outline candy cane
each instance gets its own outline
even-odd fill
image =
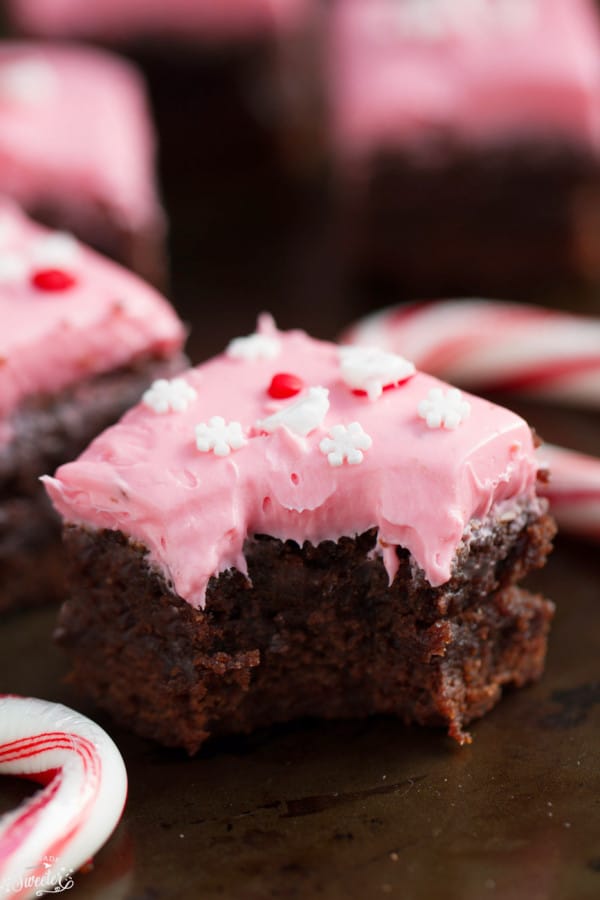
[[[550,470],[550,481],[541,488],[540,492],[549,499],[552,511],[561,529],[589,538],[600,540],[600,459],[588,456],[551,445],[545,444],[537,450],[539,463]]]
[[[529,396],[583,406],[600,408],[600,320],[531,306],[480,300],[430,301],[385,309],[358,322],[342,336],[342,342],[378,346],[406,357],[421,369],[458,385],[481,391],[513,392]]]
[[[121,755],[108,735],[92,721],[64,706],[35,699],[0,694],[0,773],[28,778],[41,784],[42,789],[16,809],[0,817],[0,896],[14,900],[31,896],[42,890],[50,894],[73,885],[71,874],[84,864],[107,840],[121,817],[127,792],[127,776]]]

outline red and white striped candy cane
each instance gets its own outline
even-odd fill
[[[537,450],[539,462],[550,470],[550,482],[541,487],[540,493],[549,499],[552,512],[561,529],[585,537],[600,540],[600,459],[551,445],[545,444]]]
[[[483,300],[451,300],[419,303],[389,308],[358,321],[341,338],[341,342],[378,346],[406,357],[420,369],[457,385],[480,391],[500,391],[587,407],[600,408],[600,320],[531,306]]]
[[[0,695],[0,774],[24,777],[41,783],[42,789],[16,809],[0,817],[0,895],[15,900],[35,895],[39,891],[65,890],[72,883],[71,874],[84,864],[108,839],[122,815],[127,791],[127,777],[122,757],[113,742],[103,730],[89,719],[61,705],[30,698]]]

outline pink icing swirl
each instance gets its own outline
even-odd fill
[[[407,546],[433,586],[450,579],[454,555],[471,518],[484,518],[496,503],[512,498],[534,496],[537,469],[531,433],[525,421],[510,411],[468,394],[471,415],[454,430],[430,429],[417,414],[419,404],[440,381],[420,373],[373,401],[352,392],[340,375],[339,347],[312,339],[299,330],[280,334],[263,318],[260,328],[277,336],[281,348],[274,358],[242,359],[221,355],[184,375],[197,394],[183,412],[158,415],[144,404],[131,409],[120,422],[95,440],[79,460],[61,467],[54,478],[44,480],[56,508],[68,522],[96,528],[117,529],[149,548],[149,558],[192,606],[202,607],[209,577],[233,567],[245,572],[244,540],[258,533],[314,544],[378,527],[381,554],[392,577],[395,557],[384,547]],[[267,393],[273,377],[283,366],[310,387],[319,386],[328,391],[329,408],[322,422],[304,438],[283,427],[266,434],[255,423],[298,399],[275,401]],[[335,425],[357,422],[373,441],[359,464],[332,466],[319,446]],[[247,443],[225,457],[199,452],[194,441],[194,426],[215,416],[241,424]]]

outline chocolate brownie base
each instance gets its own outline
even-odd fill
[[[57,395],[31,398],[19,408],[10,421],[11,437],[8,443],[0,447],[0,612],[64,597],[64,561],[59,522],[39,481],[39,475],[54,471],[58,465],[77,456],[98,433],[117,420],[126,409],[138,401],[142,392],[154,378],[173,374],[183,369],[187,361],[182,355],[171,360],[145,359],[128,368],[86,379]]]
[[[147,561],[145,548],[131,543],[119,532],[91,532],[71,525],[64,530],[69,563],[70,596],[62,609],[56,636],[73,658],[72,678],[119,721],[147,737],[195,752],[208,736],[242,732],[299,717],[360,717],[375,713],[394,714],[409,722],[445,726],[460,743],[470,739],[463,726],[495,705],[505,684],[521,685],[541,675],[553,605],[514,587],[515,581],[532,568],[543,566],[555,528],[544,510],[523,508],[492,525],[474,523],[459,550],[453,578],[441,587],[432,588],[405,549],[398,548],[399,569],[391,586],[381,559],[374,554],[376,531],[315,546],[258,535],[244,546],[249,578],[234,569],[210,580],[204,610],[191,608]]]
[[[600,219],[596,211],[600,185],[600,163],[588,151],[550,139],[544,143],[522,141],[486,148],[485,152],[441,142],[424,147],[421,154],[383,152],[367,164],[370,170],[346,182],[341,198],[340,231],[348,268],[366,284],[377,286],[384,297],[393,289],[396,303],[399,290],[406,296],[531,296],[544,289],[555,291],[569,284],[585,287],[600,276]]]

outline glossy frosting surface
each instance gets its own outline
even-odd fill
[[[395,545],[407,546],[434,586],[449,580],[454,556],[470,518],[486,516],[497,502],[533,495],[537,470],[529,427],[519,416],[484,400],[466,395],[471,412],[453,429],[429,427],[417,410],[432,389],[447,386],[420,372],[378,396],[355,393],[341,376],[340,351],[335,345],[312,340],[300,331],[277,333],[269,320],[262,318],[260,329],[276,352],[254,343],[255,356],[224,354],[186,373],[187,398],[179,411],[158,412],[145,402],[130,410],[120,422],[97,438],[77,461],[63,466],[45,483],[55,506],[67,521],[97,528],[118,529],[148,547],[151,559],[188,603],[201,607],[209,578],[234,566],[245,572],[244,539],[259,534],[314,543],[379,527],[379,548],[391,578],[394,574]],[[240,425],[241,433],[229,432],[232,448],[227,456],[199,450],[218,415],[225,426]],[[304,388],[292,398],[275,399],[268,394],[274,375],[284,372],[300,377]],[[360,449],[340,464],[332,447],[341,448],[338,425],[347,426]],[[286,416],[290,427],[273,427],[275,414]],[[180,386],[171,396],[181,401],[186,392]],[[151,398],[157,409],[164,409],[157,400],[160,390]],[[314,426],[304,438],[308,420]]]
[[[340,155],[360,158],[374,147],[406,145],[426,139],[484,142],[519,133],[528,136],[555,134],[597,148],[600,144],[600,36],[596,11],[591,0],[345,0],[335,3],[328,50],[330,101],[333,123],[333,140]]]
[[[136,69],[123,60],[104,52],[73,46],[4,42],[0,47],[0,192],[9,195],[27,209],[75,207],[81,217],[86,206],[105,208],[124,230],[137,230],[161,221],[161,212],[155,189],[154,164],[155,141],[143,82]]]
[[[251,35],[257,32],[271,32],[292,27],[300,21],[313,0],[171,0],[167,2],[163,0],[10,0],[19,23],[33,33],[51,36],[101,36],[116,39],[152,35],[173,35],[183,38],[212,38]]]
[[[131,273],[87,248],[68,236],[50,231],[30,221],[13,206],[5,202],[0,204],[0,441],[8,437],[7,427],[11,414],[22,399],[32,395],[53,393],[85,377],[118,368],[145,354],[167,357],[181,348],[185,336],[183,327],[170,306],[156,291]],[[64,290],[48,290],[35,285],[36,276],[43,284],[54,271],[74,281]]]

